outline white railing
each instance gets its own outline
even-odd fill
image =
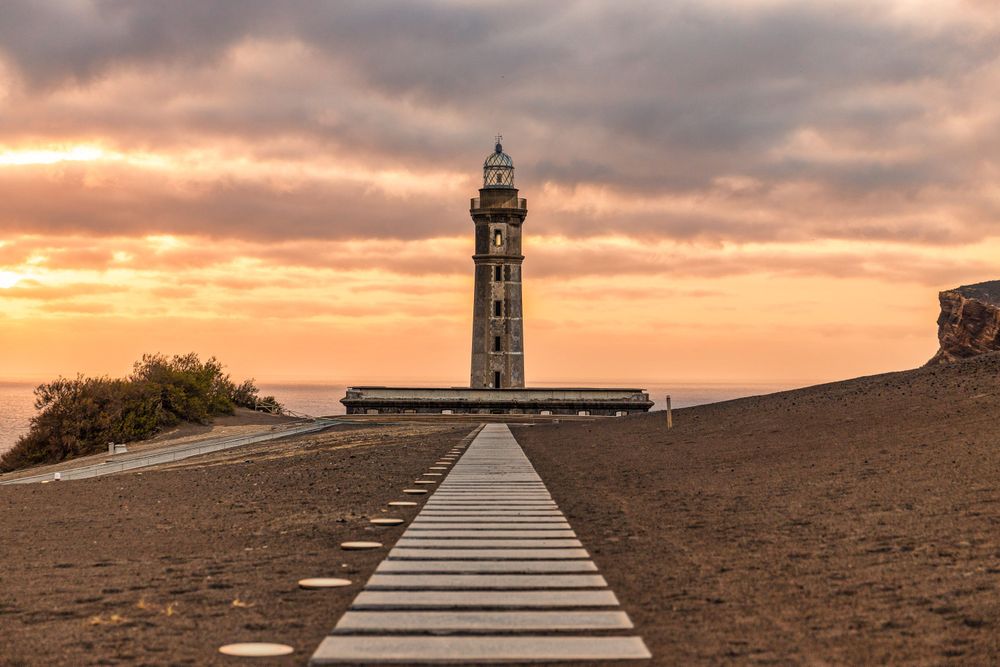
[[[214,439],[203,444],[185,444],[175,445],[173,449],[129,453],[120,461],[109,460],[102,463],[86,465],[79,468],[59,471],[60,480],[83,479],[177,461],[184,459],[245,445],[258,443],[295,435],[302,435],[321,430],[338,423],[334,420],[313,420],[311,424],[290,422],[273,431]],[[30,483],[53,480],[55,474],[50,472],[41,474],[0,481],[0,485]]]

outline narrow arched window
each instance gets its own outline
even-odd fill
[[[494,245],[500,247],[503,243],[503,238],[502,231],[498,229],[494,233]]]

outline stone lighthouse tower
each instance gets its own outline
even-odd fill
[[[514,184],[514,168],[510,156],[503,152],[501,141],[502,137],[498,136],[494,151],[486,158],[483,168],[483,186],[478,197],[471,200],[471,214],[475,227],[475,277],[471,369],[471,388],[524,388],[524,365],[521,270],[524,257],[521,253],[521,228],[527,213],[526,199],[520,198]]]

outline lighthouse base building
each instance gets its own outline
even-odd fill
[[[648,411],[653,405],[644,389],[582,388],[543,389],[525,388],[522,292],[522,264],[525,258],[521,253],[522,230],[528,211],[526,199],[520,198],[514,184],[514,162],[503,150],[499,136],[494,149],[483,164],[483,186],[470,203],[470,213],[475,227],[474,286],[470,384],[469,388],[410,388],[363,386],[349,387],[342,401],[348,414],[512,414],[620,416]]]
[[[348,388],[345,398],[341,399],[348,414],[518,414],[532,415],[621,416],[648,411],[653,404],[644,390],[615,388],[543,388],[497,389],[467,388],[409,388],[365,386]]]

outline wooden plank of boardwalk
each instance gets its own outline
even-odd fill
[[[386,559],[377,567],[376,573],[490,573],[499,572],[516,574],[539,573],[596,572],[598,567],[590,560],[498,560],[494,561],[472,560],[390,560]]]
[[[537,538],[515,539],[444,539],[426,538],[409,532],[409,536],[405,535],[396,543],[399,547],[422,548],[516,548],[566,548],[583,547],[578,539],[561,538],[543,539]]]
[[[615,597],[505,424],[488,424],[472,441],[352,604],[312,656],[311,665],[343,663],[490,663],[536,661],[581,661],[647,659],[651,657],[642,639],[626,633],[634,627]]]
[[[421,612],[405,611],[348,611],[338,624],[335,633],[378,632],[429,632],[522,631],[545,632],[575,630],[627,630],[633,627],[627,615],[621,611],[599,611],[559,610],[555,611],[425,611]]]
[[[395,662],[468,663],[474,664],[529,661],[580,661],[646,659],[651,657],[641,638],[632,636],[535,636],[531,635],[511,636],[405,636],[335,635],[325,638],[311,660],[311,664]]]
[[[451,589],[470,590],[512,589],[583,588],[604,588],[608,585],[600,574],[506,574],[484,573],[444,574],[403,574],[375,573],[367,583],[366,589],[407,590]]]
[[[414,521],[410,528],[416,531],[427,530],[455,529],[474,530],[570,530],[570,525],[561,518],[555,518],[548,520],[537,518],[513,518],[494,517],[486,519],[478,518],[472,519],[451,517],[444,520],[439,519]]]
[[[506,591],[458,590],[374,590],[366,586],[354,600],[351,609],[370,609],[375,608],[398,609],[412,608],[416,609],[439,608],[453,609],[460,608],[540,608],[605,607],[617,606],[618,602],[611,590],[528,590]]]
[[[406,559],[415,560],[438,559],[465,560],[533,560],[586,559],[590,557],[584,548],[568,548],[560,549],[556,548],[536,549],[524,548],[516,549],[512,548],[478,549],[440,548],[433,550],[414,548],[396,548],[390,550],[389,559]]]
[[[533,528],[525,529],[515,524],[513,528],[505,524],[496,529],[484,529],[478,525],[471,526],[459,524],[462,528],[455,528],[456,524],[444,524],[445,528],[435,529],[420,528],[414,531],[414,536],[433,538],[514,538],[549,538],[560,539],[577,537],[571,529],[551,529]]]

